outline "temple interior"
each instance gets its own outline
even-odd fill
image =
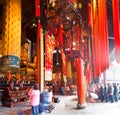
[[[8,86],[11,81],[16,84],[16,88],[22,82],[26,86],[31,86],[32,83],[36,82],[40,85],[40,89],[43,90],[46,85],[54,85],[55,89],[54,93],[58,93],[61,87],[65,89],[68,86],[72,88],[73,94],[78,84],[85,90],[84,85],[87,85],[93,82],[97,83],[100,82],[100,77],[109,67],[111,61],[115,59],[115,45],[119,50],[119,45],[114,44],[114,38],[112,4],[112,0],[106,0],[102,9],[100,5],[98,0],[96,4],[93,3],[94,0],[0,0],[0,89],[2,90]],[[117,62],[120,62],[119,52],[117,49],[116,58]],[[20,101],[27,97],[23,94],[24,95],[22,99],[20,97]],[[94,4],[91,9],[90,4]],[[95,10],[91,14],[90,10]],[[5,91],[10,92],[8,89]],[[105,83],[105,80],[101,81]],[[85,80],[85,83],[82,82]],[[26,89],[23,90],[26,92]],[[101,16],[103,12],[103,16]],[[82,89],[79,90],[82,91]]]
[[[35,0],[21,0],[17,0],[17,5],[15,4],[13,0],[9,0],[5,2],[6,1],[2,0],[0,2],[0,52],[1,66],[0,68],[1,82],[6,82],[10,79],[16,82],[20,80],[22,80],[26,82],[31,81],[36,81],[36,60],[37,44],[36,46],[37,38],[37,22],[39,17],[36,17],[35,4]],[[55,37],[54,39],[57,39],[59,30],[59,26],[62,20],[63,25],[64,35],[64,44],[63,48],[71,47],[69,43],[71,41],[70,38],[71,36],[75,36],[74,32],[75,26],[76,19],[79,25],[79,26],[83,28],[83,34],[89,35],[90,34],[90,30],[87,25],[87,13],[84,11],[88,9],[87,8],[86,4],[90,1],[89,0],[86,2],[80,1],[78,9],[74,8],[70,2],[71,1],[65,1],[61,3],[59,0],[50,3],[50,1],[41,0],[40,3],[40,22],[41,22],[43,38],[45,37],[45,34],[46,30]],[[59,51],[61,46],[57,45],[53,49],[58,52],[53,54],[53,73],[57,73],[57,75],[61,73],[62,69],[62,62],[61,55]],[[66,51],[67,56],[68,60],[72,60],[71,56],[69,51]],[[80,55],[82,55],[77,51],[73,51],[74,57]],[[43,46],[43,53],[45,53],[45,46]],[[72,77],[72,72],[68,76]],[[44,39],[42,43],[45,43],[45,39]],[[73,71],[75,71],[74,66],[72,70]],[[45,66],[45,59],[44,61],[44,68]],[[86,39],[88,37],[86,35],[85,37]],[[13,60],[15,61],[10,61]]]

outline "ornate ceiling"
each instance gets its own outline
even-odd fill
[[[60,19],[62,18],[63,26],[64,26],[64,30],[67,34],[67,31],[69,31],[73,25],[75,20],[77,20],[79,21],[79,25],[83,27],[83,25],[86,29],[90,30],[89,29],[87,25],[88,20],[87,11],[87,4],[91,1],[89,0],[78,0],[78,4],[79,2],[81,5],[81,7],[76,9],[73,6],[73,4],[71,4],[70,0],[58,0],[53,8],[51,4],[51,6],[47,4],[47,0],[41,0],[41,24],[43,27],[44,28],[48,28],[49,25],[51,25],[55,27],[56,28],[58,28],[58,24],[60,23]],[[28,38],[34,42],[35,42],[36,34],[36,26],[32,24],[34,24],[36,23],[35,12],[35,0],[21,0],[22,2],[22,38],[28,37],[26,38]],[[108,19],[108,25],[109,31],[108,29],[109,35],[111,38],[113,35],[112,17],[111,1],[112,0],[107,0]],[[2,2],[5,0],[0,0],[0,19],[2,18],[3,7]],[[46,14],[48,15],[50,16],[46,17]],[[1,21],[0,20],[0,25],[1,25]],[[2,30],[2,28],[0,28],[0,30]],[[47,14],[46,12],[47,10]],[[1,31],[0,32],[1,34]]]

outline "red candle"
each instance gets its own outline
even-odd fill
[[[11,73],[12,72],[8,71],[8,81],[10,81],[11,77]]]
[[[18,73],[18,81],[20,81],[20,73]]]

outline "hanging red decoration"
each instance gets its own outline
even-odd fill
[[[46,40],[45,43],[46,41],[45,46],[45,51],[46,49],[45,53],[46,51],[45,62],[45,80],[50,81],[48,80],[52,80],[52,75],[53,61],[53,54],[52,56],[55,45],[55,43],[53,35],[50,35],[49,32],[46,32],[45,36]]]
[[[40,0],[35,0],[35,5],[36,17],[40,17]]]
[[[92,62],[93,66],[92,66],[93,68],[92,69],[94,74],[94,78],[99,77],[101,73],[102,73],[108,68],[109,60],[108,56],[109,52],[108,47],[109,49],[108,44],[108,38],[107,17],[106,4],[106,0],[98,0],[98,4],[96,0],[93,0],[92,3],[92,15],[93,17],[92,22],[93,22],[91,26],[92,28],[92,60],[93,58]]]
[[[120,62],[120,39],[119,30],[120,32],[119,23],[119,1],[117,0],[112,0],[112,4],[113,16],[113,20],[114,34],[114,38],[115,50],[115,54],[117,62]]]
[[[89,2],[88,7],[88,25],[91,26],[92,24],[92,15],[91,12],[92,14],[91,8],[91,4]]]
[[[99,59],[100,57],[98,51],[99,53],[99,33],[98,18],[98,12],[97,7],[96,0],[93,0],[92,7],[93,12],[92,10],[93,18],[92,22],[93,20],[92,30],[92,58],[93,70],[94,78],[99,77],[100,73],[100,63]]]
[[[59,42],[61,48],[63,44],[63,26],[64,25],[60,24],[59,31]]]
[[[66,76],[66,57],[62,47],[61,52],[62,64],[62,70],[63,76]]]
[[[76,35],[75,38],[76,36],[76,42],[80,41],[79,40],[79,26],[80,25],[76,24],[76,33],[75,31]]]

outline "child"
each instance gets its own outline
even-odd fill
[[[32,107],[32,111],[33,115],[38,115],[39,114],[38,110],[38,106],[40,101],[40,93],[39,89],[38,84],[34,84],[34,86],[29,90],[28,95],[30,98],[30,104]]]

